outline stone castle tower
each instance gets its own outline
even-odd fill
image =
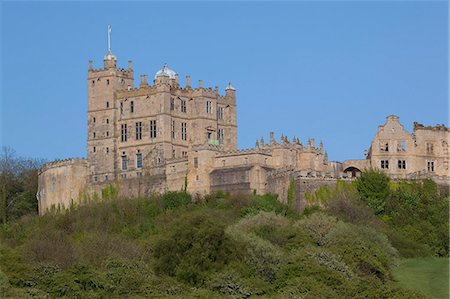
[[[104,58],[104,67],[100,69],[93,69],[91,60],[88,75],[88,182],[95,183],[115,180],[119,177],[123,178],[140,176],[154,166],[164,165],[167,160],[186,157],[190,146],[207,143],[221,145],[226,150],[236,150],[237,139],[235,90],[229,83],[224,96],[219,95],[218,88],[203,88],[201,79],[198,88],[191,88],[190,77],[187,75],[187,85],[183,88],[178,83],[178,75],[166,65],[155,74],[153,86],[149,85],[147,76],[142,74],[139,88],[134,88],[134,76],[131,61],[128,62],[128,69],[117,68],[117,60],[109,46],[109,33],[108,35],[108,51]]]

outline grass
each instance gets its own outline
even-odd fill
[[[421,258],[405,259],[401,261],[399,267],[394,272],[394,278],[404,287],[416,290],[435,298],[449,298],[449,258],[433,258],[429,257],[427,258]]]

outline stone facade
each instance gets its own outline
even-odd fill
[[[334,185],[338,179],[351,179],[367,168],[379,168],[394,178],[410,178],[428,176],[445,181],[449,178],[449,156],[448,149],[449,129],[443,126],[427,127],[415,123],[413,135],[404,130],[396,116],[389,116],[385,125],[379,127],[365,160],[348,160],[343,163],[330,162],[321,142],[317,147],[314,140],[310,138],[304,146],[298,138],[289,139],[283,136],[277,141],[272,132],[268,142],[257,140],[253,149],[237,150],[236,91],[229,83],[224,94],[219,94],[218,88],[204,88],[200,79],[198,87],[192,88],[189,75],[183,88],[179,84],[177,74],[165,65],[154,77],[153,85],[149,85],[147,76],[141,76],[139,87],[134,87],[134,73],[130,60],[127,69],[118,68],[116,58],[110,51],[105,55],[103,69],[94,69],[90,61],[88,73],[88,124],[87,159],[70,159],[47,164],[39,171],[39,188],[37,196],[41,215],[53,206],[66,208],[87,198],[101,197],[104,189],[113,185],[119,196],[130,197],[143,196],[153,193],[186,190],[194,195],[202,195],[220,190],[236,193],[277,193],[281,201],[286,202],[290,182],[294,178],[298,210],[304,207],[303,197],[306,192],[311,192],[324,185]]]
[[[365,160],[348,160],[343,163],[343,168],[345,172],[354,176],[364,169],[371,168],[378,169],[384,172],[394,179],[413,179],[432,178],[438,182],[447,182],[450,176],[449,163],[450,158],[449,151],[450,129],[441,124],[433,127],[415,123],[412,135],[401,126],[398,116],[392,115],[387,117],[385,125],[379,126],[369,149]]]

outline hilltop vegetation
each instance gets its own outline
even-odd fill
[[[42,217],[28,216],[4,225],[0,232],[0,295],[12,298],[121,298],[125,297],[142,298],[246,298],[250,297],[273,298],[423,298],[427,295],[404,288],[394,280],[393,272],[401,257],[432,256],[448,256],[448,199],[441,194],[433,182],[386,182],[381,190],[378,183],[375,189],[369,188],[373,181],[384,181],[382,173],[368,172],[354,184],[340,183],[334,188],[323,188],[307,198],[312,205],[299,215],[271,195],[258,196],[254,195],[231,196],[223,193],[212,194],[194,202],[188,193],[169,193],[148,198],[112,199],[89,203],[66,212],[49,213]]]

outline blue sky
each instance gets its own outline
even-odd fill
[[[189,73],[194,87],[202,78],[204,86],[218,86],[221,94],[229,80],[237,89],[238,117],[238,143],[240,148],[254,147],[255,139],[263,136],[267,140],[272,130],[278,138],[282,134],[300,137],[304,144],[309,136],[323,142],[331,160],[363,158],[363,151],[368,148],[378,126],[384,123],[386,115],[397,114],[407,130],[411,131],[413,120],[430,125],[445,123],[448,127],[448,5],[446,1],[309,2],[296,2],[65,2],[3,2],[1,13],[1,99],[2,145],[13,147],[20,156],[50,159],[85,156],[87,132],[87,80],[88,60],[92,59],[95,67],[101,67],[106,48],[106,24],[112,25],[112,51],[118,58],[118,65],[126,68],[128,59],[133,60],[136,85],[141,74],[152,76],[165,62],[180,75],[181,85]]]

